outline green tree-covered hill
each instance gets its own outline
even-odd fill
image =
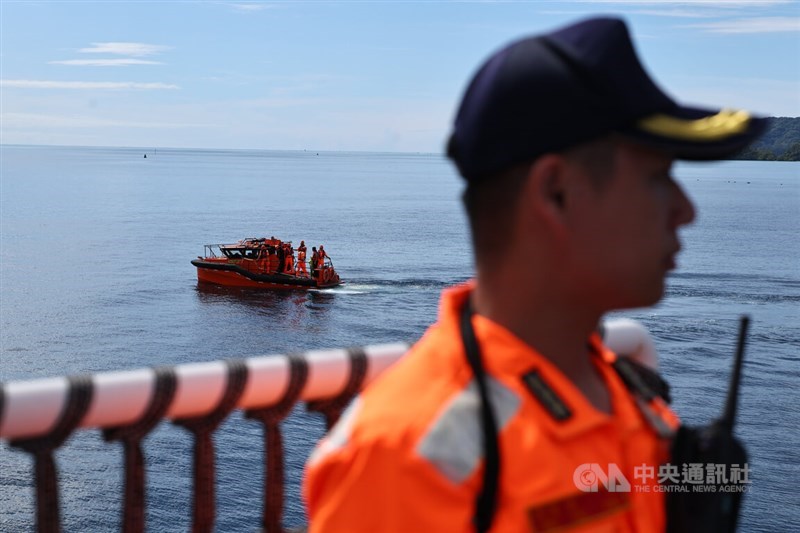
[[[746,160],[800,161],[800,118],[794,117],[771,117],[769,126],[764,134],[753,144],[739,153],[732,159]]]

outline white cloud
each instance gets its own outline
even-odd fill
[[[694,24],[686,27],[699,28],[711,33],[740,34],[786,32],[800,32],[800,18],[778,17],[764,17],[760,18],[747,18],[705,23],[699,24]]]
[[[252,12],[261,11],[266,9],[270,9],[276,7],[275,5],[271,5],[259,3],[243,3],[239,4],[230,4],[236,11],[245,12]]]
[[[139,57],[157,54],[170,48],[166,46],[128,42],[102,42],[100,43],[92,43],[91,47],[78,49],[82,53],[101,53],[123,55]]]
[[[160,65],[164,63],[155,61],[135,59],[131,58],[121,58],[119,59],[80,59],[68,60],[50,61],[49,64],[56,64],[72,66],[95,66],[99,67],[141,65]]]
[[[126,89],[149,90],[172,89],[179,89],[178,85],[155,82],[149,83],[127,82],[98,82],[76,81],[54,81],[32,80],[0,80],[0,87],[31,89],[109,89],[113,90]]]

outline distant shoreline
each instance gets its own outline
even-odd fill
[[[762,136],[754,143],[739,153],[735,160],[774,161],[800,161],[800,118],[794,117],[770,117],[769,126]]]

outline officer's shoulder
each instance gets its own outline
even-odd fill
[[[449,339],[446,333],[435,323],[428,330],[422,338],[412,346],[404,356],[380,376],[368,387],[363,396],[368,402],[382,405],[385,410],[391,410],[393,406],[406,411],[411,405],[442,401],[469,382],[472,376],[460,352],[459,339]]]
[[[359,398],[356,429],[359,433],[374,434],[396,435],[406,432],[406,437],[424,432],[445,404],[467,386],[471,378],[468,367],[460,364],[457,354],[450,353],[452,349],[442,343],[438,332],[433,325],[426,334],[403,357],[368,386]],[[373,428],[381,428],[381,431],[369,431]]]

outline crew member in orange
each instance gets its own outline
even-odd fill
[[[308,275],[305,262],[306,258],[306,247],[302,239],[299,248],[298,246],[297,261],[297,265],[298,275],[303,275],[301,276],[307,277]]]
[[[277,253],[276,247],[269,247],[269,268],[268,270],[270,274],[277,272],[279,264],[279,259]]]
[[[279,242],[276,248],[277,252],[278,264],[277,272],[282,273],[284,269],[285,265],[285,247],[284,243]]]
[[[315,450],[307,466],[304,488],[311,532],[631,532],[665,531],[665,496],[658,490],[677,419],[663,400],[635,379],[628,386],[620,377],[630,365],[605,348],[594,330],[608,311],[653,305],[660,300],[680,246],[678,229],[694,220],[694,207],[671,174],[674,159],[721,159],[744,147],[764,128],[764,121],[744,113],[686,108],[671,100],[646,74],[636,55],[625,23],[617,18],[589,19],[559,30],[515,42],[492,56],[477,73],[463,97],[447,150],[466,183],[464,198],[475,253],[476,281],[444,291],[437,321],[407,355],[366,388]]]
[[[258,262],[258,268],[259,272],[263,273],[267,273],[269,270],[269,265],[268,250],[265,244],[262,243],[260,246]]]
[[[324,276],[325,272],[325,258],[328,256],[324,250],[324,246],[320,245],[317,255],[317,260],[316,271],[320,273],[320,280],[322,280]]]
[[[318,271],[319,263],[319,254],[316,247],[312,247],[311,268],[311,276],[312,278],[316,277]]]
[[[284,269],[284,273],[294,275],[294,251],[291,245],[292,244],[284,243],[284,252],[285,260]]]

